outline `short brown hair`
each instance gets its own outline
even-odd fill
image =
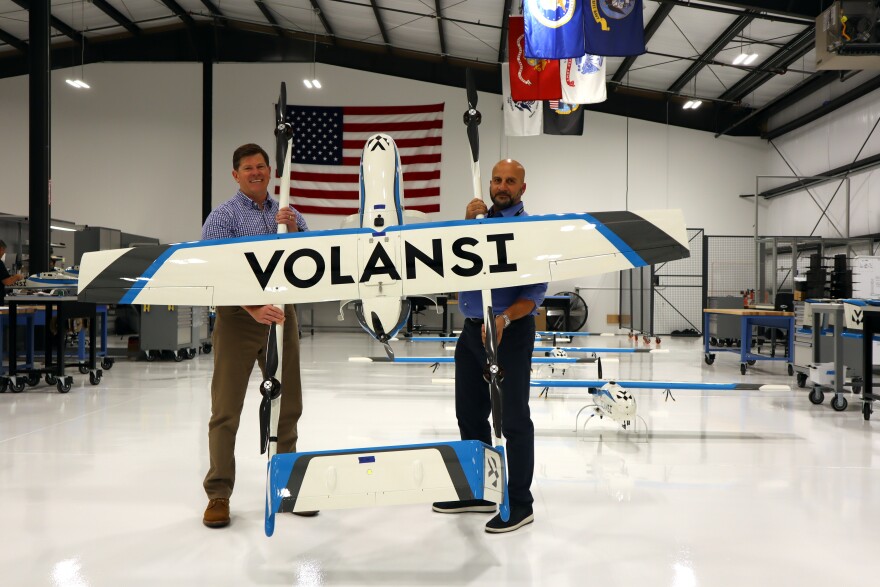
[[[265,161],[267,166],[270,166],[270,161],[269,156],[265,150],[257,144],[249,143],[239,147],[234,151],[233,158],[233,169],[238,170],[240,163],[243,158],[261,154]]]

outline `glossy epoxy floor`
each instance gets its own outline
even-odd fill
[[[96,388],[77,375],[73,391],[63,396],[45,385],[0,397],[0,585],[105,586],[140,585],[578,585],[624,586],[867,585],[876,578],[880,531],[880,417],[865,423],[855,400],[844,414],[810,404],[804,392],[675,392],[675,401],[664,401],[663,392],[636,391],[647,434],[619,433],[611,423],[594,421],[575,434],[575,415],[589,401],[580,393],[552,391],[548,400],[533,394],[532,407],[536,428],[535,523],[509,535],[488,535],[483,530],[487,514],[439,515],[427,505],[328,511],[310,519],[281,515],[273,539],[263,536],[264,458],[258,454],[257,377],[245,410],[238,446],[238,476],[231,527],[213,531],[200,524],[206,500],[200,484],[207,466],[207,427],[212,354],[181,362],[118,362]],[[381,348],[361,334],[319,333],[302,341],[305,412],[300,429],[300,451],[415,443],[457,438],[451,384],[431,381],[451,377],[452,367],[351,363],[349,355],[382,355]],[[720,355],[712,368],[703,363],[698,340],[663,339],[668,354],[619,355],[619,363],[606,362],[607,373],[637,379],[790,382],[781,363],[765,363],[741,377],[736,356]],[[399,355],[442,355],[438,344],[397,343]],[[631,346],[625,337],[580,339],[578,345]],[[595,376],[592,365],[570,369],[565,376]]]

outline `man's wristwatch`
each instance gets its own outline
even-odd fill
[[[502,313],[500,316],[503,318],[504,324],[503,328],[505,328],[505,329],[510,326],[511,322],[510,318],[506,313]]]

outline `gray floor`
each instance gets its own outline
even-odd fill
[[[483,530],[486,514],[439,515],[422,505],[322,512],[316,519],[281,515],[273,539],[263,536],[264,458],[258,454],[257,377],[245,411],[238,447],[238,483],[232,502],[231,527],[213,531],[200,524],[206,500],[200,484],[208,463],[206,435],[212,355],[181,362],[119,362],[96,388],[77,375],[73,391],[63,396],[45,385],[0,397],[0,585],[590,585],[615,586],[865,585],[875,576],[880,516],[873,499],[880,499],[880,418],[865,423],[855,400],[843,414],[809,403],[803,389],[786,392],[675,392],[673,403],[660,391],[635,391],[648,433],[620,433],[612,423],[592,421],[576,434],[575,415],[589,401],[582,393],[552,391],[548,400],[533,394],[532,407],[536,429],[535,524],[508,535],[488,535]],[[348,356],[382,354],[381,348],[362,334],[320,333],[302,341],[305,414],[300,427],[300,451],[415,443],[457,438],[449,365],[432,372],[428,366],[350,363]],[[669,354],[619,355],[619,363],[607,362],[608,373],[628,378],[793,383],[780,363],[760,364],[742,377],[734,355],[720,355],[713,366],[704,365],[698,341],[666,338],[661,345]],[[439,344],[396,343],[401,355],[442,355]],[[630,346],[628,337],[580,339],[577,344]],[[593,366],[571,368],[564,377],[594,377]]]

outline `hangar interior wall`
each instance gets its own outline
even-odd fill
[[[52,72],[52,217],[81,224],[112,227],[173,242],[199,238],[201,222],[201,65],[192,63],[106,63],[86,66],[84,75],[93,89],[79,92],[63,82],[79,72],[79,68]],[[584,137],[504,138],[500,96],[481,93],[481,168],[486,183],[494,161],[507,156],[520,160],[527,168],[526,208],[532,213],[681,207],[690,227],[704,228],[708,234],[752,234],[753,205],[737,195],[754,191],[754,176],[766,168],[771,147],[757,138],[713,138],[712,134],[587,111]],[[445,103],[440,213],[431,215],[436,220],[459,218],[470,196],[469,149],[461,117],[466,105],[464,90],[319,64],[317,73],[325,89],[307,91],[300,81],[311,69],[311,64],[217,64],[214,71],[213,204],[219,204],[234,193],[230,158],[235,147],[246,142],[262,143],[272,153],[273,106],[281,79],[288,82],[288,103],[339,105],[415,104],[440,101]],[[26,77],[0,80],[0,126],[3,130],[0,153],[10,172],[0,195],[0,212],[28,214],[28,89]],[[591,316],[589,328],[608,331],[604,316],[617,310],[617,274],[571,283],[552,284],[552,292],[583,286]],[[313,229],[336,228],[340,218],[310,215],[307,219]]]

